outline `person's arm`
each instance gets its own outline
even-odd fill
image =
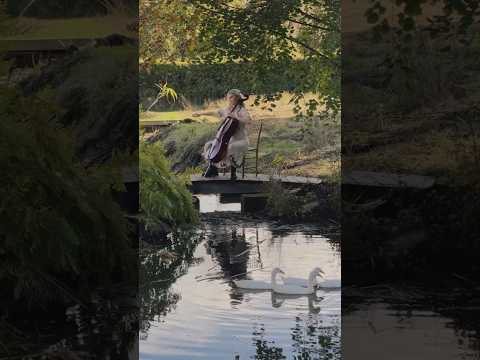
[[[215,111],[203,111],[193,112],[192,115],[193,117],[204,116],[218,116],[219,114],[218,110],[213,110]]]

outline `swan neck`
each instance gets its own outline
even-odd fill
[[[308,280],[308,287],[309,289],[313,289],[315,287],[316,283],[316,275],[318,274],[314,273],[311,273]]]
[[[272,288],[276,286],[277,286],[276,280],[277,276],[277,275],[281,272],[273,270],[271,276],[271,280]]]

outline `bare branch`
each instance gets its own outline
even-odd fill
[[[297,9],[297,12],[314,21],[321,22],[322,22],[322,20],[300,9]]]
[[[36,0],[31,0],[24,8],[21,12],[20,11],[19,17],[22,17],[30,7],[34,4]]]
[[[291,18],[287,18],[288,21],[298,24],[314,28],[326,31],[334,31],[333,29],[326,27],[320,26],[318,25],[305,22],[295,19]]]

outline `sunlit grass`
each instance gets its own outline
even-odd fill
[[[283,173],[285,175],[297,176],[314,177],[330,177],[336,174],[338,170],[339,165],[335,162],[328,159],[320,159],[304,165],[285,170]]]
[[[140,122],[143,123],[154,122],[175,121],[179,121],[192,118],[192,111],[173,111],[169,112],[140,112]],[[218,121],[218,117],[208,116],[203,116],[196,119],[204,119],[210,122],[214,122]]]
[[[195,106],[188,104],[186,105],[184,110],[159,112],[153,111],[140,113],[140,122],[176,121],[192,118],[192,113],[196,111],[212,111],[226,106],[227,104],[224,99],[206,101],[202,106]],[[273,111],[268,110],[268,104],[261,104],[257,106],[254,105],[255,95],[251,95],[245,104],[247,109],[254,119],[266,119],[293,118],[297,114],[293,111],[294,105],[290,101],[293,95],[290,93],[286,93],[275,103],[276,107],[271,109]],[[200,118],[210,122],[219,121],[218,117],[212,116],[203,116]],[[304,106],[308,100],[312,99],[316,96],[311,93],[305,95],[305,99],[299,103]]]

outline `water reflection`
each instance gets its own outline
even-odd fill
[[[251,357],[259,359],[284,359],[288,358],[315,359],[323,358],[326,352],[339,359],[340,337],[340,291],[330,292],[319,291],[313,296],[288,296],[265,292],[243,291],[232,286],[232,278],[247,278],[269,280],[271,269],[278,265],[291,276],[306,277],[312,268],[319,265],[331,277],[340,276],[340,258],[337,244],[321,235],[322,231],[318,227],[303,225],[279,229],[274,223],[259,223],[236,216],[208,216],[204,221],[202,232],[204,238],[190,255],[183,258],[188,269],[182,270],[180,277],[170,282],[168,288],[164,282],[162,291],[179,295],[175,299],[175,306],[148,318],[151,327],[146,327],[140,347],[141,359],[190,359],[194,357],[200,359],[246,359]],[[147,266],[157,266],[156,262],[150,262]]]
[[[232,196],[221,196],[217,194],[210,194],[208,195],[200,194],[195,196],[199,199],[200,207],[200,213],[223,212],[241,212],[241,206],[240,199],[239,195]]]
[[[243,229],[241,234],[238,233],[238,229],[235,227],[229,228],[224,226],[216,227],[217,231],[212,231],[205,244],[207,254],[212,256],[221,270],[221,275],[233,276],[247,272],[247,266],[250,255],[250,245],[247,243],[246,238],[245,229]]]
[[[141,308],[140,321],[140,339],[145,339],[153,322],[175,309],[177,303],[181,298],[181,294],[171,290],[171,285],[181,276],[185,274],[190,265],[201,262],[202,258],[195,258],[194,253],[198,242],[202,239],[200,234],[193,232],[186,232],[173,235],[164,240],[162,246],[143,243],[141,249],[141,261],[139,279],[139,292]]]
[[[296,295],[290,295],[278,294],[274,292],[271,292],[271,297],[272,307],[276,308],[280,308],[287,301],[296,300],[302,298],[306,301],[308,305],[308,309],[309,313],[318,314],[320,311],[320,302],[324,299],[316,294],[306,296]]]
[[[343,316],[344,337],[342,341],[345,346],[344,357],[349,358],[365,358],[373,359],[386,358],[394,360],[407,359],[415,360],[432,359],[444,360],[479,359],[478,346],[478,332],[458,328],[453,319],[442,315],[430,309],[423,309],[410,304],[389,304],[377,299],[370,300]]]

